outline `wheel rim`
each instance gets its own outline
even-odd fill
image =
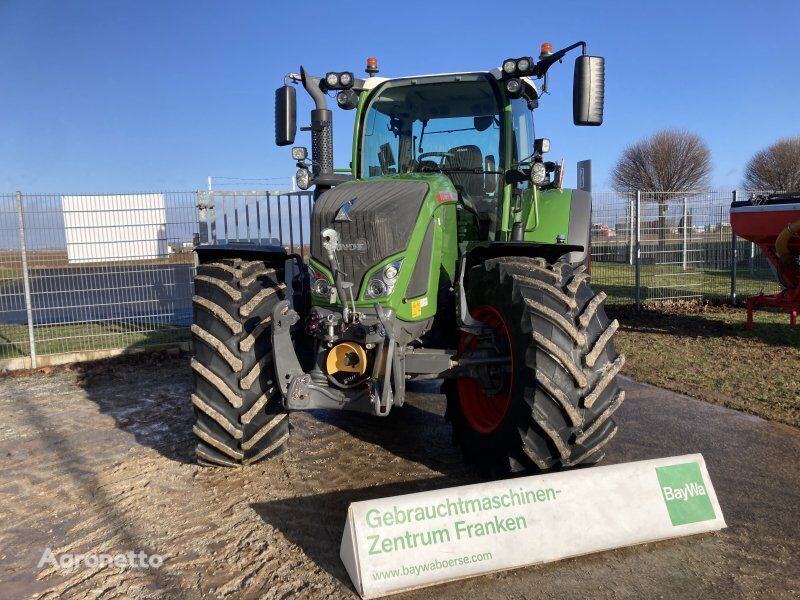
[[[497,429],[504,419],[509,407],[513,382],[513,355],[509,330],[503,317],[495,308],[489,305],[482,305],[475,308],[471,313],[474,318],[493,330],[497,336],[505,342],[511,356],[511,369],[509,377],[505,377],[500,390],[495,393],[488,393],[477,379],[464,377],[458,378],[457,383],[460,404],[466,420],[473,429],[481,433],[489,433]],[[463,332],[459,344],[459,353],[463,354],[474,350],[478,342],[474,336]]]

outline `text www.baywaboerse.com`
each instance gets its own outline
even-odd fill
[[[408,566],[405,565],[397,568],[381,570],[373,573],[373,579],[377,581],[410,575],[420,575],[423,573],[436,570],[491,560],[492,556],[492,552],[487,552],[481,554],[469,555],[443,560],[434,560]]]

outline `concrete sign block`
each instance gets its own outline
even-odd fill
[[[718,530],[726,525],[702,456],[695,454],[484,483],[353,503],[349,507],[340,556],[359,594],[366,599],[442,582],[636,544]]]

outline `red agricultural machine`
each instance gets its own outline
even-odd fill
[[[754,195],[747,201],[734,201],[731,206],[731,226],[737,235],[758,245],[768,258],[775,271],[782,289],[779,293],[772,295],[761,294],[747,299],[747,328],[751,330],[753,323],[753,311],[756,306],[770,306],[782,308],[790,312],[790,322],[792,327],[796,326],[798,309],[800,311],[800,192],[785,194]]]

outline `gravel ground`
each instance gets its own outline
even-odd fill
[[[441,419],[445,403],[432,384],[412,395],[409,404],[385,420],[339,412],[296,413],[292,417],[293,432],[288,451],[276,459],[244,469],[203,469],[192,464],[190,374],[186,358],[144,354],[136,358],[0,378],[0,598],[191,598],[220,597],[243,598],[353,598],[355,594],[337,554],[347,505],[352,501],[474,482],[449,442],[449,428]],[[607,464],[700,451],[704,454],[729,527],[723,532],[639,546],[447,584],[407,594],[403,598],[696,597],[796,597],[800,592],[800,514],[800,479],[795,464],[800,451],[799,431],[625,379],[626,401],[619,412],[620,432],[608,447]],[[122,553],[135,550],[164,556],[159,569],[81,568],[69,574],[50,566],[37,567],[45,547],[55,553]]]

